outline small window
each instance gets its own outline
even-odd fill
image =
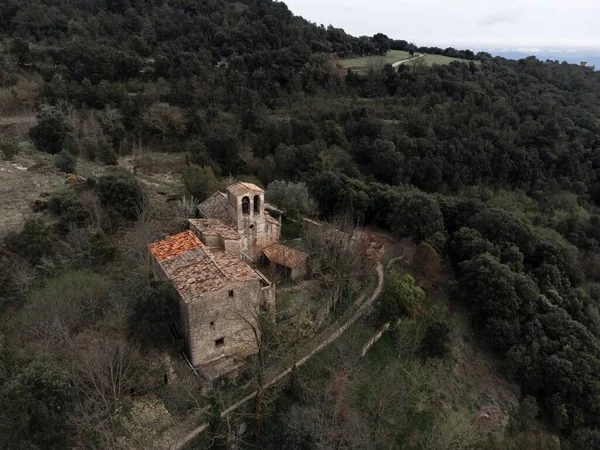
[[[233,290],[229,290],[228,293],[228,297],[234,297],[234,292]]]
[[[250,213],[250,198],[246,196],[247,197],[243,197],[242,202],[242,213],[245,215],[249,215]]]
[[[254,225],[252,224],[248,227],[251,229],[255,228],[254,227]]]
[[[215,329],[215,325],[214,321],[211,321],[210,324],[210,329],[214,331]]]
[[[220,339],[215,340],[215,347],[220,347],[224,345],[224,337],[222,338],[218,338]]]
[[[254,198],[254,213],[256,214],[260,214],[260,206],[261,208],[260,201],[260,197],[259,195],[255,195]]]

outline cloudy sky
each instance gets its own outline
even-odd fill
[[[491,47],[516,49],[547,48],[589,48],[600,49],[600,0],[386,0],[283,0],[293,12],[319,24],[339,26],[354,35],[371,35],[382,32],[393,38],[409,40],[421,45],[453,46],[475,48]]]

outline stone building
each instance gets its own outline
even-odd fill
[[[199,206],[200,214],[205,218],[201,219],[190,220],[190,229],[204,240],[208,239],[212,246],[218,246],[231,253],[241,252],[243,258],[249,258],[253,261],[262,256],[263,249],[279,241],[281,230],[281,224],[264,210],[264,191],[252,183],[238,182],[227,187],[225,193],[218,191]]]
[[[258,313],[266,308],[272,313],[275,309],[275,286],[258,271],[249,265],[265,254],[271,255],[274,271],[282,270],[293,278],[303,276],[306,271],[306,254],[278,244],[282,225],[265,211],[264,190],[251,183],[238,182],[227,187],[225,192],[218,191],[200,205],[198,210],[204,218],[188,220],[189,230],[150,245],[149,249],[154,261],[155,277],[169,280],[178,292],[180,299],[181,327],[185,338],[186,350],[192,365],[201,369],[210,379],[233,370],[241,357],[255,353],[257,344],[255,335]]]
[[[241,238],[227,230],[218,235],[210,234],[220,231],[206,226],[209,231],[202,231],[205,242],[189,230],[150,245],[149,249],[154,261],[154,274],[156,278],[169,280],[178,292],[180,299],[181,326],[185,339],[186,352],[192,364],[200,369],[211,379],[235,369],[238,364],[237,359],[256,352],[257,344],[255,334],[258,315],[261,310],[274,308],[275,298],[274,286],[261,274],[239,258],[235,253],[227,251],[228,243],[235,246]]]
[[[295,281],[305,276],[307,272],[306,265],[308,254],[302,251],[292,247],[280,244],[275,244],[263,250],[265,256],[269,262],[272,277],[279,277]]]

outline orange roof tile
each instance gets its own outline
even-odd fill
[[[236,257],[221,250],[206,248],[196,236],[190,231],[186,231],[170,238],[150,245],[150,250],[184,301],[189,301],[205,293],[216,290],[231,282],[241,281],[260,280],[261,278],[250,266]]]
[[[148,246],[150,251],[157,260],[157,261],[161,261],[170,257],[179,255],[187,251],[204,246],[200,239],[195,234],[188,230],[158,242],[153,243]]]
[[[194,228],[206,236],[219,236],[227,240],[237,240],[241,238],[238,232],[218,219],[188,219],[190,226]]]
[[[226,194],[219,191],[217,191],[210,197],[200,204],[198,208],[201,214],[208,219],[219,219],[225,223],[225,224],[235,229],[236,225],[229,213],[229,206]]]
[[[263,251],[266,257],[272,262],[290,268],[294,268],[300,264],[305,262],[308,256],[308,254],[297,249],[280,244],[275,244],[264,249]]]
[[[244,194],[249,192],[253,192],[264,193],[264,190],[254,184],[245,182],[237,182],[227,187],[227,191],[233,195],[237,197]]]

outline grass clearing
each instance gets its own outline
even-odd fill
[[[392,64],[401,61],[406,61],[418,55],[416,52],[414,56],[411,56],[407,51],[391,50],[384,56],[370,56],[340,60],[336,63],[344,69],[352,69],[362,71],[366,71],[372,69],[380,69],[387,64]],[[444,65],[455,61],[468,63],[469,61],[464,59],[454,58],[441,55],[425,54],[423,58],[426,65],[429,66],[436,64]],[[480,61],[473,61],[479,65]]]
[[[406,60],[411,58],[411,55],[407,51],[391,50],[384,56],[370,56],[340,60],[337,62],[343,69],[358,69],[367,70],[371,68],[380,68],[387,64],[392,64],[396,62]]]

